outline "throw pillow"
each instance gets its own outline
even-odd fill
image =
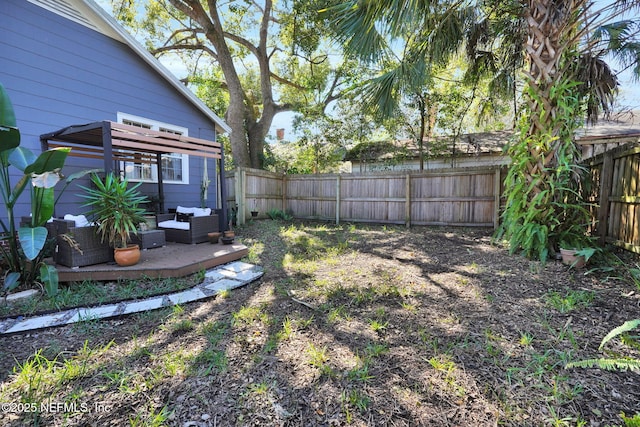
[[[178,205],[176,209],[176,212],[179,213],[194,213],[195,211],[193,207],[185,207]]]
[[[79,215],[65,214],[64,219],[65,220],[74,221],[76,227],[83,227],[91,225],[85,216],[86,215]]]

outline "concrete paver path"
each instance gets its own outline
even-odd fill
[[[169,294],[151,297],[146,299],[126,301],[93,307],[71,309],[60,312],[30,317],[19,316],[0,320],[0,334],[9,334],[31,330],[57,326],[83,321],[125,315],[209,298],[224,290],[230,290],[244,285],[256,280],[262,276],[263,272],[260,267],[240,261],[220,266],[206,272],[203,282],[189,289]]]

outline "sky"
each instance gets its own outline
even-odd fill
[[[631,71],[627,70],[620,74],[620,83],[618,101],[618,105],[624,109],[640,111],[640,81],[633,79]],[[275,141],[276,130],[281,128],[285,130],[285,140],[289,140],[295,137],[293,134],[292,124],[294,113],[290,112],[284,112],[276,115],[270,128],[269,135]],[[183,78],[186,72],[186,68],[179,63],[168,61],[165,58],[160,61],[175,75],[179,78]],[[95,0],[101,7],[109,13],[111,12],[110,0]],[[618,71],[620,69],[613,65],[614,70]]]

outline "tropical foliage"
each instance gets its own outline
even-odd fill
[[[365,99],[389,116],[395,110],[401,94],[430,83],[434,66],[444,65],[464,47],[469,65],[464,79],[474,85],[486,78],[494,96],[511,96],[516,104],[518,81],[525,84],[520,96],[524,107],[519,109],[519,136],[510,152],[513,162],[506,185],[508,201],[501,235],[508,239],[514,251],[520,250],[526,255],[544,260],[568,229],[580,236],[586,232],[585,205],[580,189],[581,178],[573,142],[574,131],[588,119],[595,120],[600,112],[609,110],[618,84],[616,75],[603,59],[612,54],[625,67],[632,67],[640,77],[640,43],[638,39],[639,19],[620,19],[625,12],[640,6],[639,2],[617,1],[596,11],[593,4],[582,1],[570,3],[545,0],[530,0],[525,3],[506,1],[480,3],[462,2],[436,3],[412,0],[382,0],[374,3],[351,0],[337,3],[326,9],[325,14],[334,24],[337,39],[344,44],[345,50],[368,62],[388,63],[391,59],[397,65],[370,81]],[[397,40],[403,40],[403,49],[397,50]]]
[[[20,133],[11,101],[2,84],[0,84],[0,196],[6,209],[6,221],[0,221],[3,233],[0,244],[0,252],[2,256],[2,266],[5,272],[2,292],[7,292],[22,284],[31,284],[38,279],[52,286],[52,293],[57,287],[57,272],[53,266],[47,265],[43,262],[48,232],[44,225],[53,215],[56,200],[54,196],[54,186],[62,179],[61,171],[70,149],[60,148],[46,151],[37,156],[24,147],[20,146]],[[20,197],[28,187],[31,198],[31,216],[28,224],[16,227],[15,209]],[[11,166],[21,174],[16,184],[12,186],[11,177]]]
[[[96,174],[91,175],[92,188],[81,186],[85,193],[78,195],[87,201],[82,205],[91,209],[86,213],[96,221],[96,229],[103,242],[107,242],[115,248],[126,248],[131,234],[136,232],[139,224],[145,222],[145,210],[141,205],[148,203],[148,199],[137,190],[142,183],[140,182],[130,187],[126,179],[118,179],[113,173],[109,173],[103,178]]]

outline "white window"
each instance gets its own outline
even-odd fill
[[[158,170],[155,161],[155,154],[132,152],[132,156],[137,160],[131,161],[120,161],[120,171],[129,181],[158,182]],[[171,153],[162,155],[162,175],[164,183],[189,184],[189,157],[185,154]],[[177,126],[119,112],[117,115],[118,122],[124,124],[152,130],[180,135],[188,136],[188,129]]]

